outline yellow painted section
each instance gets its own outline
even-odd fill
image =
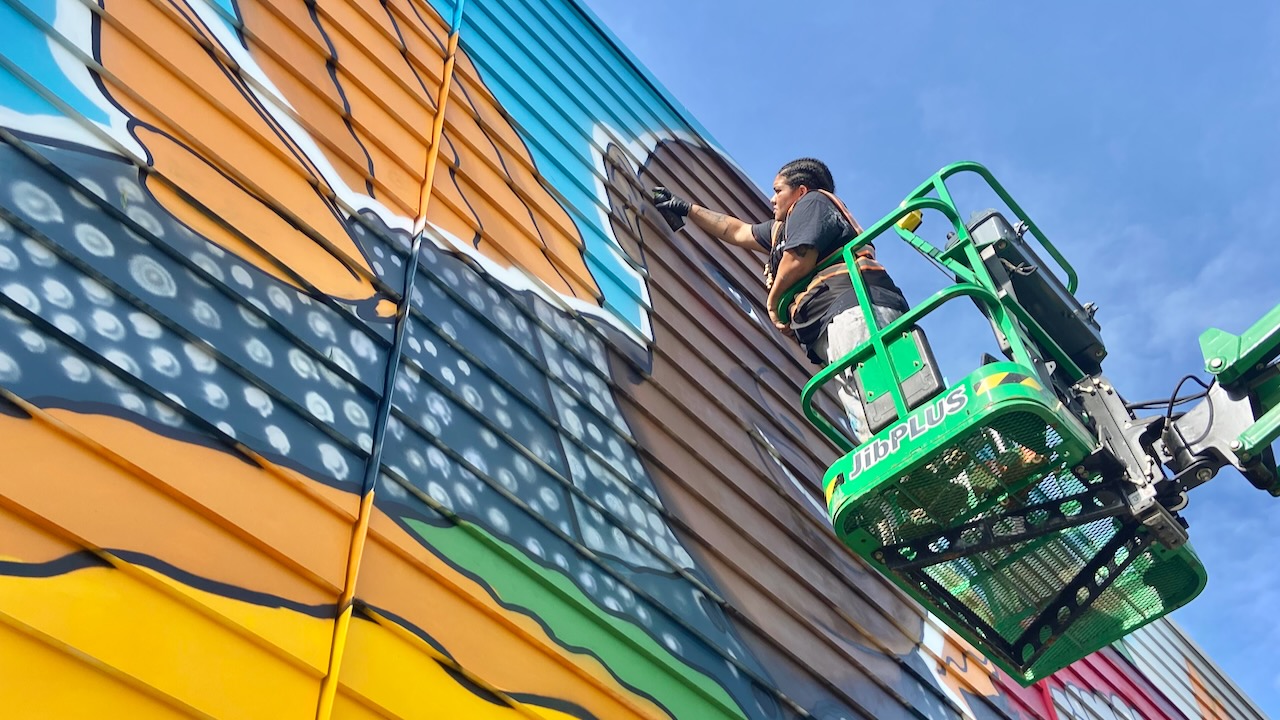
[[[341,676],[340,694],[355,695],[375,702],[389,714],[407,719],[464,718],[479,720],[515,720],[519,718],[545,718],[549,720],[571,720],[572,716],[553,710],[530,705],[497,704],[480,697],[458,684],[442,665],[420,646],[396,635],[392,630],[366,620],[353,622],[348,639],[348,660]],[[333,717],[344,717],[336,711]]]
[[[299,718],[310,717],[320,678],[319,661],[327,649],[330,622],[288,610],[263,607],[187,587],[176,597],[146,580],[160,580],[154,572],[136,568],[138,574],[105,567],[89,567],[51,578],[0,577],[0,605],[7,617],[63,645],[70,651],[110,668],[132,684],[149,687],[156,694],[217,718]],[[103,684],[100,708],[115,708],[114,697],[129,697],[137,693]],[[173,588],[172,580],[157,584]]]
[[[362,699],[356,698],[350,695],[339,692],[335,699],[331,717],[340,720],[381,720],[390,717],[379,710],[362,703]]]
[[[181,706],[214,717],[257,718],[310,717],[319,669],[298,667],[295,658],[280,657],[218,625],[226,620],[257,633],[267,633],[272,643],[316,657],[327,650],[330,623],[287,610],[264,608],[162,581],[204,608],[196,608],[163,596],[124,572],[102,567],[81,569],[58,577],[35,579],[0,576],[0,601],[7,612],[0,620],[1,671],[6,679],[25,676],[53,678],[59,686],[72,685],[74,691],[41,693],[44,698],[58,696],[55,705],[40,700],[29,717],[76,717],[89,708],[94,717],[170,717],[185,715]],[[573,716],[537,705],[496,705],[457,683],[431,655],[387,629],[366,620],[356,620],[348,636],[350,661],[344,668],[340,693],[349,696],[335,706],[334,717],[378,717],[371,705],[392,717],[494,719],[527,717],[566,720]],[[107,665],[126,677],[117,682],[95,666]],[[141,683],[168,699],[150,697],[137,687]],[[11,626],[16,622],[29,629],[25,633]],[[46,637],[43,641],[30,637],[31,631]],[[51,712],[61,706],[70,714]],[[215,613],[219,622],[202,616]],[[50,685],[47,679],[31,687]]]
[[[1002,383],[1005,378],[1009,375],[1009,372],[999,372],[990,375],[982,379],[974,389],[975,396],[988,393],[991,389]]]
[[[118,680],[88,658],[64,651],[10,624],[13,620],[0,614],[0,675],[4,680],[0,687],[0,700],[7,718],[71,718],[116,717],[144,720],[193,716],[177,707]]]

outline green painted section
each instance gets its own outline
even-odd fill
[[[570,649],[583,649],[595,656],[624,684],[657,701],[677,718],[742,718],[746,716],[725,690],[702,672],[686,664],[639,627],[600,608],[569,577],[533,562],[520,550],[470,523],[460,523],[453,527],[440,527],[406,518],[408,526],[438,554],[484,581],[499,601],[530,616],[546,627],[550,635]]]

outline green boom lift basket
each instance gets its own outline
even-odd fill
[[[1205,572],[1188,544],[1172,552],[1153,542],[1136,520],[1126,519],[1123,493],[1098,473],[1079,472],[1080,462],[1091,452],[1091,442],[1077,421],[1054,412],[1057,401],[1046,396],[1037,381],[1012,362],[986,365],[930,403],[834,463],[824,479],[831,518],[841,540],[1021,682],[1031,683],[1107,645],[1193,599],[1205,585]]]
[[[958,283],[942,290],[884,328],[872,328],[870,339],[816,375],[805,388],[801,401],[810,421],[847,451],[823,477],[828,508],[837,537],[1022,684],[1031,683],[1111,643],[1195,598],[1208,579],[1190,544],[1171,551],[1156,541],[1130,512],[1117,474],[1108,465],[1091,462],[1099,442],[1078,416],[1053,391],[1054,382],[1073,382],[1085,376],[1079,365],[1102,356],[1101,346],[1089,345],[1089,357],[1073,359],[1057,340],[1065,333],[1028,312],[1019,302],[1045,309],[1040,317],[1052,317],[1057,297],[1018,298],[1000,286],[955,209],[943,181],[961,170],[979,173],[1017,215],[1026,217],[982,166],[966,162],[943,169],[906,200],[901,209],[878,222],[846,247],[843,260],[854,268],[854,251],[889,228],[953,273]],[[1002,340],[1007,360],[991,361],[949,388],[920,381],[921,374],[937,376],[928,347],[920,350],[917,322],[944,302],[967,296],[983,310]],[[896,412],[890,424],[871,422],[876,434],[857,448],[812,407],[816,390],[848,370],[867,404],[892,396]],[[943,253],[897,223],[919,209],[938,209],[950,219],[958,239]],[[1028,227],[1070,276],[1061,294],[1074,304],[1074,272],[1027,219]],[[864,314],[870,315],[865,282],[855,272],[850,274]],[[791,298],[783,297],[778,310],[782,318]]]

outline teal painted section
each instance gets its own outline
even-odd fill
[[[225,26],[233,32],[237,32],[237,28],[242,24],[236,7],[233,0],[204,0],[214,6],[217,11],[220,18]]]
[[[4,97],[9,108],[25,114],[38,115],[61,115],[60,111],[33,91],[17,77],[0,67],[0,96]]]
[[[90,120],[105,124],[109,120],[104,110],[88,98],[68,78],[53,56],[48,36],[25,17],[7,0],[0,3],[0,28],[4,29],[5,41],[0,48],[0,55],[19,66],[45,88]],[[0,70],[0,94],[8,110],[31,115],[62,115],[62,113],[13,75]],[[26,0],[23,4],[28,10],[53,26],[57,11],[57,0]]]
[[[596,188],[598,170],[593,153],[606,149],[592,144],[603,120],[624,144],[652,135],[689,137],[698,133],[657,89],[626,59],[618,55],[613,39],[602,35],[593,19],[575,6],[553,3],[539,8],[518,0],[511,3],[468,7],[460,42],[488,86],[520,131],[545,182],[562,194],[570,207],[585,244],[588,264],[603,294],[608,309],[638,328],[645,309],[643,281],[629,270],[620,251],[614,247]],[[454,4],[433,0],[433,5],[444,17],[451,14]],[[565,66],[565,57],[582,56],[586,61],[570,72]]]
[[[729,162],[733,162],[720,144],[708,130],[666,88],[634,55],[585,4],[577,0],[569,0],[585,19],[586,25],[595,29],[609,44],[613,52],[606,55],[611,58],[616,53],[614,64],[621,66],[625,63],[628,72],[636,73],[645,80],[653,90],[699,137],[702,142],[717,150]]]

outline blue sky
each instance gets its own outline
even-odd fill
[[[798,156],[820,156],[832,166],[841,195],[865,224],[889,211],[927,175],[949,162],[969,158],[988,165],[1080,272],[1082,299],[1096,301],[1110,355],[1103,369],[1129,399],[1167,398],[1180,376],[1203,370],[1196,337],[1210,325],[1239,333],[1280,300],[1280,6],[1264,2],[1233,2],[1230,14],[1206,3],[874,3],[848,0],[695,2],[684,0],[586,0],[587,5],[741,165],[760,188],[767,189],[779,164]],[[1265,712],[1280,717],[1280,568],[1280,502],[1256,490],[1232,471],[1192,493],[1189,517],[1193,542],[1211,577],[1207,590],[1174,618]]]

